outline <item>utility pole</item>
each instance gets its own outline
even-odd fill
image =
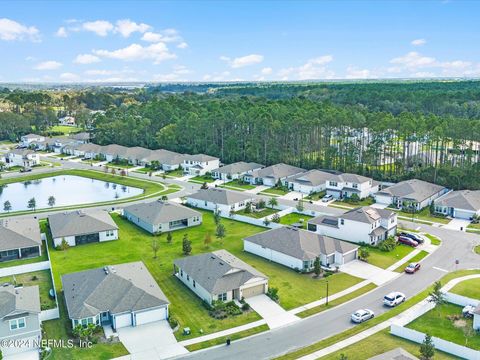
[[[327,279],[326,281],[326,304],[324,305],[328,306],[328,302],[329,290],[329,283]]]

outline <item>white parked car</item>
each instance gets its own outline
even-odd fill
[[[406,295],[400,292],[392,292],[384,296],[383,301],[384,304],[391,307],[394,307],[402,303],[406,300]]]
[[[326,195],[322,198],[322,202],[328,202],[332,200],[333,200],[333,196],[331,195]]]
[[[373,318],[374,317],[374,313],[372,310],[366,309],[362,309],[355,311],[351,316],[351,320],[356,323],[361,323],[368,320]]]

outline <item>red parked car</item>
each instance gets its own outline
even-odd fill
[[[418,242],[410,238],[403,236],[399,236],[398,238],[398,242],[408,246],[416,247],[418,246]]]
[[[412,274],[416,272],[420,269],[420,264],[418,263],[410,263],[405,269],[405,273]]]

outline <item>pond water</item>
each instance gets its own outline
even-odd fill
[[[36,203],[36,209],[49,208],[49,199],[52,195],[55,199],[54,207],[60,207],[116,200],[138,195],[143,193],[143,189],[83,177],[70,175],[61,175],[35,180],[12,183],[0,186],[0,213],[4,213],[4,203],[8,200],[12,205],[11,211],[16,211],[29,210],[28,205],[30,199],[34,198]]]

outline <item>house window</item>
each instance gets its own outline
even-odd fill
[[[188,273],[187,275],[187,281],[189,281],[189,278],[190,280]]]
[[[207,206],[207,201],[205,201],[205,206]]]
[[[180,276],[183,277],[183,270],[180,270]]]
[[[333,181],[330,181],[329,184],[330,186],[337,187],[338,185],[338,183]]]
[[[9,321],[10,329],[11,330],[13,331],[14,330],[25,328],[26,324],[25,322],[25,318],[17,318],[19,319],[14,319]]]
[[[222,301],[226,301],[227,299],[227,293],[223,293],[218,295],[218,300]]]
[[[341,226],[342,225],[344,225],[344,219],[340,219]]]
[[[309,261],[304,261],[303,263],[303,267],[304,269],[308,269],[309,267]]]
[[[352,187],[355,189],[358,189],[358,184],[356,183],[352,183]]]
[[[193,287],[196,287],[196,283],[194,279],[193,282]]]

